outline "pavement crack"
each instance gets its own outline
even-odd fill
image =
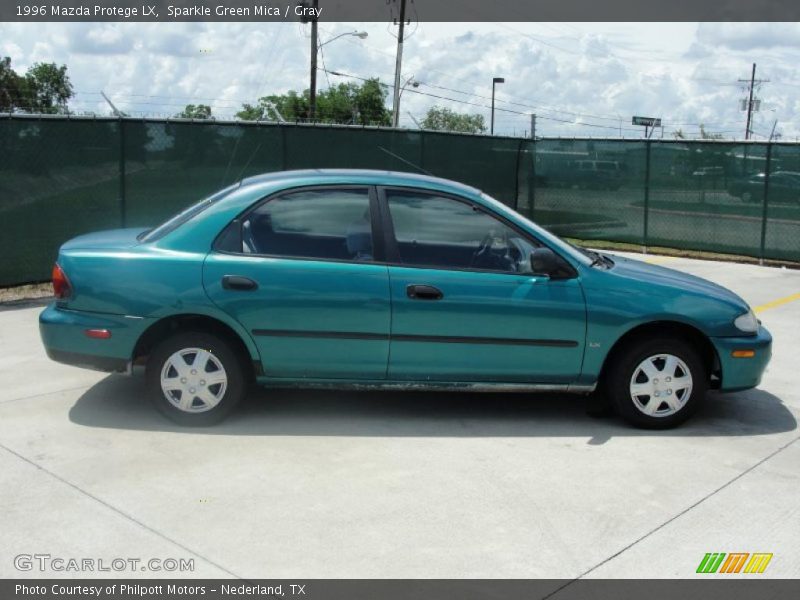
[[[93,384],[89,385],[83,385],[59,390],[55,390],[32,395],[15,398],[12,398],[0,401],[0,405],[8,404],[19,401],[30,400],[59,393],[75,391],[85,389],[89,389]]]
[[[84,496],[100,504],[118,515],[186,552],[219,569],[231,577],[237,579],[244,579],[223,566],[176,540],[159,531],[106,501],[81,488],[77,485],[31,460],[15,451],[0,443],[0,448],[69,487]]]
[[[798,436],[781,446],[740,473],[668,519],[631,542],[618,551],[599,562],[563,584],[539,600],[546,600],[556,595],[563,590],[607,563],[613,560],[643,541],[694,509],[709,499],[713,497],[776,456],[798,441],[800,436]]]

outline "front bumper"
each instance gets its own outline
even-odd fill
[[[759,326],[759,330],[755,336],[732,337],[712,337],[711,341],[715,348],[720,362],[720,391],[736,391],[756,387],[761,381],[762,376],[771,357],[772,351],[772,336],[763,326]],[[754,350],[754,356],[746,358],[737,358],[733,356],[733,352],[739,350]]]
[[[134,348],[140,336],[150,323],[150,319],[69,310],[52,303],[40,314],[39,321],[40,335],[48,356],[55,361],[75,366],[109,372],[129,372]],[[107,339],[90,338],[86,334],[86,329],[108,329],[111,333],[111,337]]]

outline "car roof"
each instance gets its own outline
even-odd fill
[[[316,184],[327,179],[332,183],[358,183],[378,185],[407,185],[412,187],[441,186],[446,186],[473,194],[480,194],[479,189],[454,181],[423,174],[384,170],[356,169],[331,169],[310,169],[273,172],[251,176],[241,180],[240,187],[246,187],[268,183],[274,184],[305,179],[314,179]]]

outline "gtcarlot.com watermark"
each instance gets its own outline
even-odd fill
[[[110,572],[194,572],[194,559],[178,558],[151,558],[147,559],[132,557],[99,558],[83,557],[65,557],[42,553],[38,554],[19,554],[14,557],[14,567],[20,571],[54,572],[61,573]]]

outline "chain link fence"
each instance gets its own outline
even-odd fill
[[[800,261],[800,145],[785,144],[620,140],[521,139],[407,130],[288,124],[125,119],[46,118],[11,115],[0,118],[0,217],[4,229],[0,242],[0,286],[47,280],[59,245],[73,236],[99,229],[152,226],[199,199],[245,176],[271,171],[304,168],[366,168],[429,173],[472,185],[513,207],[561,236],[737,254],[761,258]]]

